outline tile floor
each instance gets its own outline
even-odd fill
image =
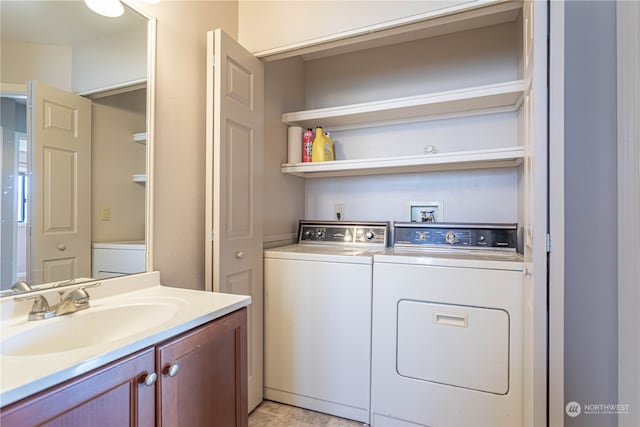
[[[300,408],[265,400],[249,415],[249,427],[362,427],[367,425],[359,422],[331,416],[329,415]]]

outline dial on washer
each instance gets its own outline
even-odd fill
[[[445,241],[448,243],[453,245],[454,244],[458,242],[458,238],[454,232],[452,231],[448,231],[445,236]]]

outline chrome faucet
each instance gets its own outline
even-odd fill
[[[72,313],[89,308],[89,303],[90,297],[88,293],[85,289],[98,286],[102,283],[98,282],[89,285],[83,286],[67,292],[63,291],[59,292],[60,298],[57,304],[50,306],[47,299],[42,295],[37,295],[22,297],[16,297],[15,300],[20,301],[34,300],[31,310],[28,316],[28,320],[43,320]]]
[[[12,286],[11,290],[15,292],[26,292],[31,291],[33,290],[29,284],[25,281],[24,280],[20,280],[16,282]]]

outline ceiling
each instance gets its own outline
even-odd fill
[[[81,0],[64,1],[50,0],[40,1],[22,0],[0,0],[0,38],[4,41],[17,41],[41,44],[73,45],[97,39],[138,27],[148,20],[125,5],[125,11],[122,16],[115,18],[104,17],[93,12]]]

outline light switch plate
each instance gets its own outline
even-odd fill
[[[110,208],[102,208],[101,211],[100,219],[103,221],[109,221],[110,219]]]

